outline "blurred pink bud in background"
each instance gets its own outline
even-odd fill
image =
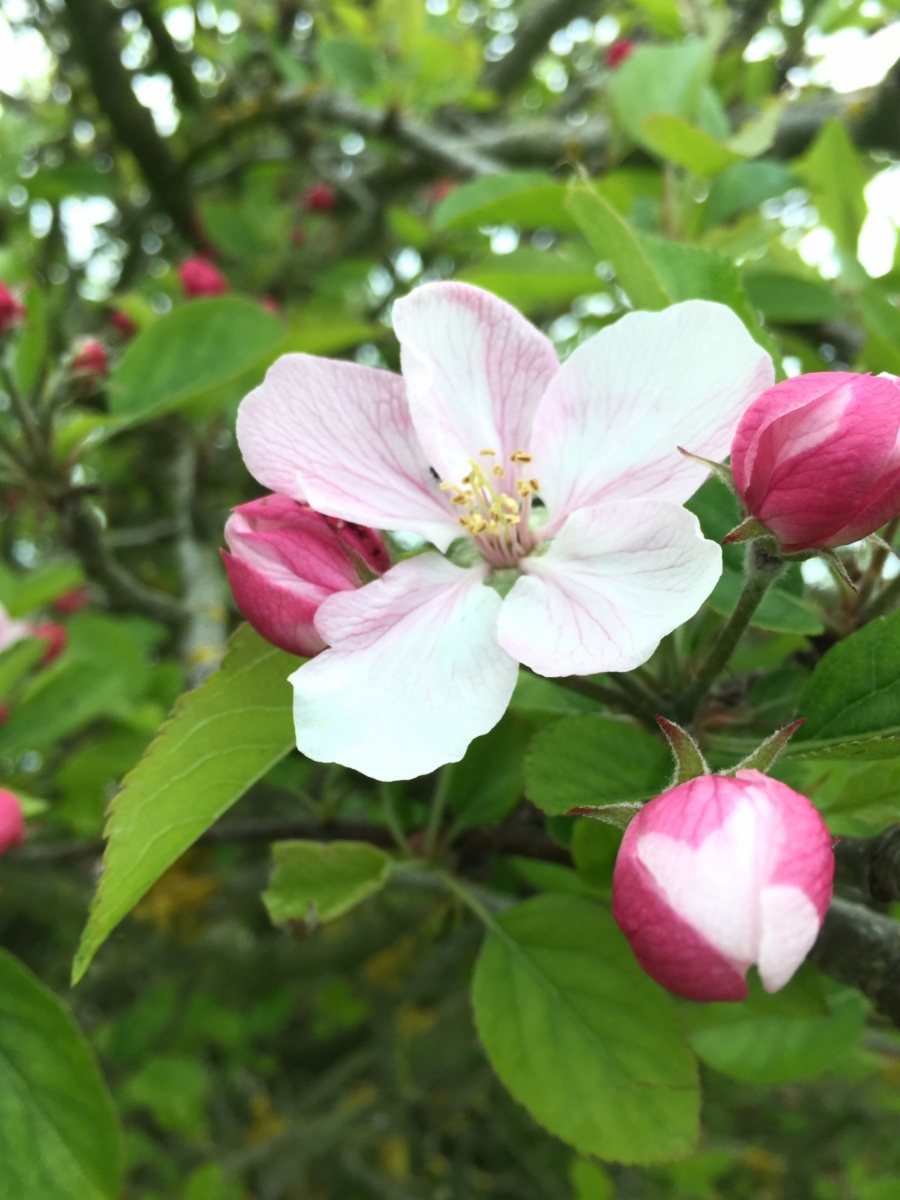
[[[0,854],[4,853],[11,848],[20,845],[24,838],[25,826],[24,817],[20,801],[14,793],[5,789],[0,789]]]
[[[183,290],[188,297],[196,298],[220,295],[228,291],[228,283],[224,276],[213,263],[203,256],[195,255],[183,261],[179,269],[179,275]]]

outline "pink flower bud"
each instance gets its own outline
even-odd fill
[[[14,325],[24,319],[26,312],[23,306],[12,292],[0,280],[0,336]]]
[[[308,211],[327,214],[333,211],[336,201],[335,190],[325,183],[317,183],[308,188],[302,198],[303,207]]]
[[[87,339],[80,343],[72,360],[69,369],[71,375],[76,376],[85,384],[95,386],[108,376],[109,370],[109,363],[107,351],[99,341],[92,339]]]
[[[126,338],[132,338],[138,331],[138,327],[134,321],[127,313],[122,310],[117,309],[110,314],[109,321],[110,325],[120,334]]]
[[[46,666],[53,662],[65,649],[67,642],[67,630],[61,625],[54,622],[45,622],[34,627],[32,631],[33,635],[47,642],[47,646],[42,659],[42,665]]]
[[[20,845],[24,839],[25,825],[23,811],[19,800],[13,792],[5,789],[0,789],[0,854],[4,853],[11,848]]]
[[[85,585],[81,585],[59,596],[52,604],[53,611],[61,615],[66,615],[75,613],[89,606],[92,598],[89,588]]]
[[[626,38],[621,38],[613,42],[608,48],[605,54],[605,64],[611,69],[615,69],[621,66],[631,55],[637,47],[635,42]]]
[[[179,275],[183,290],[188,297],[195,298],[219,295],[228,291],[228,282],[215,265],[203,256],[196,255],[184,260],[179,269]]]
[[[295,655],[312,656],[326,647],[315,629],[314,619],[320,604],[333,593],[360,587],[359,562],[378,576],[390,566],[388,552],[376,531],[324,516],[302,503],[281,495],[273,494],[235,508],[225,526],[225,538],[230,552],[222,552],[231,587],[239,608],[251,625],[269,642]]]
[[[613,913],[642,968],[661,985],[681,996],[698,1001],[742,1000],[748,993],[744,974],[756,963],[764,988],[771,993],[784,986],[807,956],[821,927],[831,896],[834,865],[830,834],[812,802],[785,785],[754,770],[742,770],[734,777],[702,776],[673,788],[646,805],[627,828],[616,863],[613,887]]]
[[[731,459],[735,488],[751,514],[768,527],[786,551],[836,547],[866,537],[900,512],[900,381],[892,376],[873,377],[843,372],[812,373],[782,382],[767,390],[745,411],[732,444]]]

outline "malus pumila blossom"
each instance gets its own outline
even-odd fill
[[[746,971],[755,963],[766,991],[773,992],[784,986],[805,959],[818,934],[831,897],[834,863],[830,834],[812,802],[789,787],[754,770],[740,770],[735,777],[702,776],[673,788],[646,805],[628,826],[616,862],[613,885],[613,913],[642,968],[660,984],[679,995],[695,1001],[732,1001],[746,998]]]
[[[225,538],[230,552],[221,552],[236,603],[247,620],[266,640],[294,655],[310,657],[326,647],[313,624],[320,604],[331,595],[360,587],[360,564],[372,575],[381,575],[390,565],[389,555],[377,532],[325,516],[286,496],[272,495],[235,507],[225,527]]]
[[[179,268],[179,275],[183,290],[190,299],[220,295],[228,291],[228,281],[213,263],[201,255],[195,255],[185,260]]]
[[[785,551],[832,548],[866,537],[900,512],[900,380],[892,376],[871,377],[847,372],[821,372],[783,381],[764,392],[743,415],[732,444],[731,463],[735,488],[750,513],[773,533]]]
[[[494,727],[508,705],[521,663],[546,677],[630,670],[650,657],[661,638],[696,612],[721,574],[720,549],[702,537],[697,520],[681,506],[707,474],[677,452],[682,443],[709,457],[723,453],[744,410],[773,380],[772,363],[727,307],[693,300],[656,313],[630,313],[583,344],[561,366],[551,342],[507,303],[465,283],[429,283],[394,304],[393,325],[401,346],[402,374],[293,353],[280,359],[238,410],[238,439],[246,465],[261,484],[333,516],[385,530],[416,534],[437,549],[395,564],[380,580],[324,600],[315,617],[316,631],[330,648],[293,675],[297,746],[312,759],[340,763],[382,780],[411,778],[461,758],[472,739]]]
[[[22,843],[24,839],[25,825],[24,816],[20,801],[14,793],[6,789],[0,789],[0,854]]]

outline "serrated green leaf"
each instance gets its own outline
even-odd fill
[[[785,752],[787,756],[833,758],[888,758],[900,755],[900,610],[887,616],[877,618],[831,648],[821,660],[809,680],[797,704],[797,716],[807,718]]]
[[[672,771],[671,757],[667,746],[643,731],[622,721],[587,715],[567,718],[554,723],[536,735],[529,748],[525,761],[526,794],[537,806],[550,815],[560,815],[580,806],[593,806],[648,799],[665,789]]]
[[[391,858],[383,851],[367,843],[347,842],[324,843],[311,841],[291,841],[272,844],[274,866],[268,889],[262,897],[273,922],[314,919],[324,922],[337,918],[383,887],[390,876]]]
[[[544,1126],[584,1155],[631,1163],[653,1163],[683,1156],[695,1145],[698,1128],[699,1090],[692,1056],[678,1025],[670,997],[641,971],[610,914],[587,899],[569,895],[549,895],[533,898],[502,915],[490,930],[476,968],[473,984],[473,1001],[478,1032],[493,1067],[509,1091]]]
[[[108,1200],[116,1200],[121,1185],[122,1151],[115,1110],[87,1043],[59,1000],[13,957],[0,950],[0,1194],[0,1200]]]
[[[299,661],[268,644],[246,624],[236,631],[221,667],[193,692],[185,694],[143,758],[125,780],[110,809],[103,871],[73,966],[73,981],[78,981],[109,934],[167,868],[257,780],[294,745],[288,677]]]
[[[189,403],[208,391],[222,386],[275,355],[287,332],[281,322],[258,304],[234,295],[193,300],[135,336],[109,380],[109,403],[113,416],[140,421]]]
[[[816,972],[806,967],[784,990],[769,998],[752,979],[750,999],[737,1003],[717,1003],[689,1010],[692,1045],[700,1058],[716,1070],[746,1083],[775,1084],[810,1078],[827,1069],[858,1040],[864,1025],[868,1006],[864,998],[854,989],[841,989],[829,995],[809,995],[815,984]]]
[[[621,285],[636,308],[652,310],[664,309],[673,301],[637,235],[610,202],[585,181],[572,181],[565,205],[592,248],[602,260],[611,263]]]

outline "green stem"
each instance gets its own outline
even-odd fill
[[[727,663],[769,587],[781,574],[787,565],[783,559],[772,554],[758,540],[747,544],[744,586],[735,609],[722,626],[704,662],[678,701],[678,709],[682,720],[691,720],[707,692]]]
[[[395,800],[395,784],[384,782],[379,784],[379,792],[384,811],[385,820],[399,850],[407,857],[411,857],[411,850],[409,842],[398,816]]]
[[[859,610],[858,623],[862,624],[891,610],[900,599],[900,575],[893,579],[873,598]]]
[[[424,856],[428,859],[433,857],[449,795],[453,764],[448,764],[440,770],[432,801],[425,833],[424,848]]]
[[[495,932],[502,932],[495,915],[487,906],[482,898],[477,895],[475,889],[462,883],[458,878],[448,871],[436,870],[433,874],[455,895],[478,917],[487,928]],[[513,907],[515,901],[510,898],[508,904],[504,903],[503,908]]]

